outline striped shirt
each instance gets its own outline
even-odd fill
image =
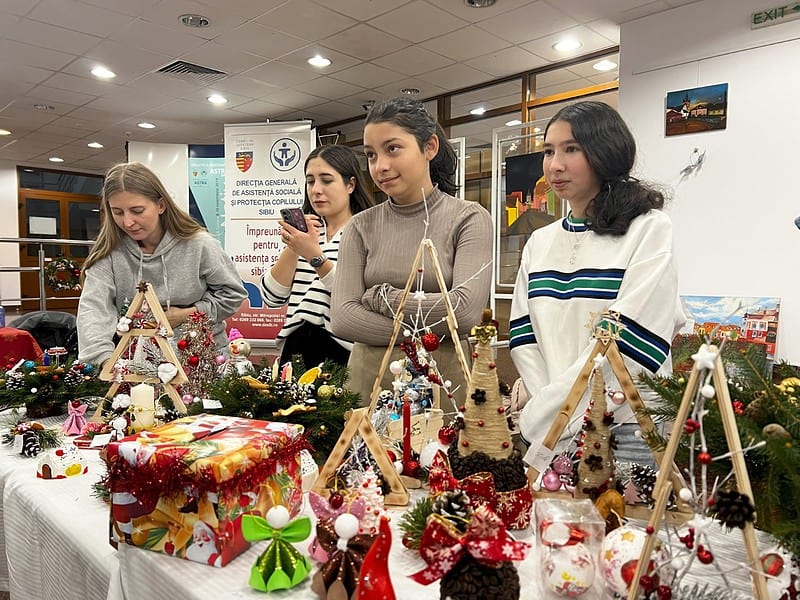
[[[284,325],[276,337],[277,349],[281,351],[288,336],[305,322],[324,328],[338,344],[348,351],[352,349],[352,343],[333,334],[330,324],[330,315],[331,287],[335,273],[339,246],[342,230],[340,230],[327,242],[323,231],[320,235],[320,245],[324,254],[333,265],[332,269],[321,279],[315,270],[304,258],[299,257],[291,287],[282,285],[275,280],[268,270],[261,278],[261,292],[267,307],[278,308],[287,304],[287,310]]]

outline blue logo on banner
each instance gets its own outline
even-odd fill
[[[274,143],[270,152],[270,161],[273,167],[279,171],[287,171],[292,169],[299,161],[301,156],[301,152],[298,144],[292,138],[281,138]]]

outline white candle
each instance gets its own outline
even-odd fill
[[[131,408],[135,419],[133,424],[136,429],[146,429],[153,426],[155,417],[154,387],[145,383],[141,383],[131,388]]]

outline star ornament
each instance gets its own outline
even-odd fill
[[[137,284],[137,289],[138,291],[143,293],[147,291],[148,284],[149,283],[143,280]]]
[[[714,370],[718,356],[717,352],[711,350],[704,346],[703,346],[691,357],[698,369]]]

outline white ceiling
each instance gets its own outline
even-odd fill
[[[123,159],[125,140],[199,144],[222,143],[223,123],[308,118],[321,125],[361,115],[365,101],[396,96],[403,87],[420,87],[422,99],[564,60],[570,56],[556,53],[551,45],[569,33],[584,44],[572,57],[619,44],[619,24],[698,0],[498,0],[492,8],[468,8],[463,0],[73,0],[0,0],[0,127],[13,133],[0,138],[0,158],[21,165],[98,172]],[[539,95],[611,80],[616,73],[599,74],[588,66],[538,79]],[[212,85],[158,73],[159,69],[178,59],[227,73]],[[463,95],[453,114],[462,114],[478,102],[501,106],[505,96],[519,102],[518,88]],[[202,14],[210,19],[210,28],[190,29],[180,23],[180,14]],[[89,71],[99,63],[117,73],[111,81],[97,80]],[[317,52],[328,57],[333,64],[319,70],[305,61]],[[230,101],[220,108],[206,101],[213,92],[224,95]],[[147,131],[136,125],[145,120],[157,126]],[[58,165],[48,162],[50,156],[60,156],[65,161]],[[86,147],[92,140],[104,144],[102,150]]]

